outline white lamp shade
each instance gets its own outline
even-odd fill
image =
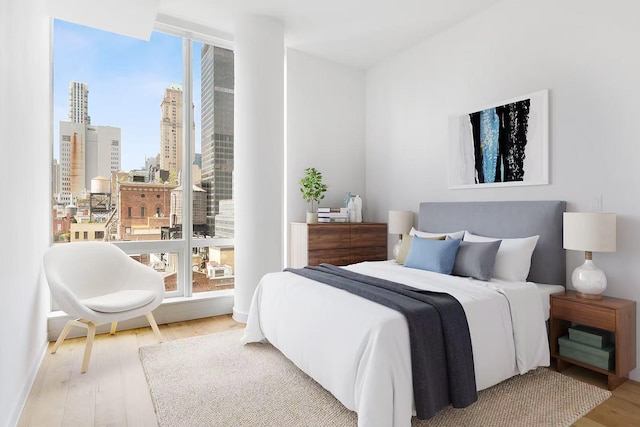
[[[400,234],[408,233],[413,226],[413,211],[405,211],[392,210],[389,211],[388,228],[388,234]]]
[[[605,213],[565,212],[563,215],[563,248],[571,250],[576,250],[592,252],[616,252],[616,214],[612,213]]]

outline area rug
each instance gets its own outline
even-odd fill
[[[186,426],[310,426],[357,426],[357,415],[347,409],[328,392],[300,370],[271,345],[265,344],[242,345],[239,341],[243,330],[226,332],[190,338],[140,348],[140,356],[155,407],[159,425],[163,427]],[[568,426],[611,396],[610,392],[544,368],[540,368],[527,374],[515,377],[479,393],[479,400],[465,409],[446,408],[427,422],[412,418],[412,427],[464,426],[524,426],[541,427]]]

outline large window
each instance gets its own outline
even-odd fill
[[[188,296],[195,292],[205,292],[234,288],[233,119],[233,50],[205,39],[194,40],[177,30],[164,28],[153,32],[149,42],[61,21],[54,20],[53,66],[54,156],[52,164],[53,243],[70,244],[76,241],[97,240],[113,243],[164,276],[168,296]]]

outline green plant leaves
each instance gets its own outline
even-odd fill
[[[313,205],[314,201],[317,203],[324,198],[324,194],[327,190],[328,186],[322,182],[322,173],[312,167],[309,167],[304,170],[305,174],[300,181],[300,189],[304,200],[311,204],[311,212],[313,212]]]

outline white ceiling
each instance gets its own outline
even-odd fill
[[[235,17],[245,14],[263,15],[277,19],[285,26],[286,46],[321,57],[360,68],[366,68],[464,20],[501,0],[160,0],[159,13],[182,19],[211,28],[232,38]]]

